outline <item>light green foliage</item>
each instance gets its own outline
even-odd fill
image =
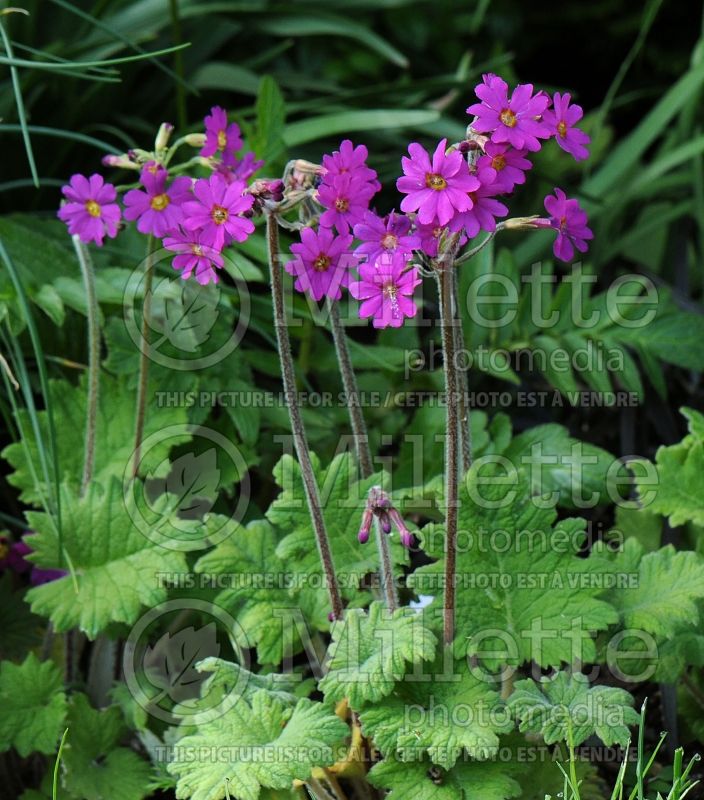
[[[633,708],[633,699],[629,693],[616,687],[598,686],[590,687],[587,677],[577,673],[558,672],[553,678],[543,677],[538,683],[530,679],[517,681],[508,702],[509,707],[519,723],[519,727],[522,732],[541,734],[547,745],[565,740],[576,747],[594,733],[607,745],[618,744],[625,747],[630,737],[629,725],[637,724],[640,718]]]
[[[348,697],[351,707],[358,710],[364,703],[378,701],[392,692],[394,685],[404,677],[407,665],[432,660],[435,654],[436,639],[433,633],[424,626],[422,616],[412,609],[402,608],[391,614],[382,603],[375,602],[370,607],[368,613],[360,609],[349,609],[343,621],[335,623],[327,660],[328,672],[319,684],[326,697],[338,701]]]
[[[184,553],[155,546],[133,523],[126,507],[121,484],[115,477],[103,485],[93,482],[83,498],[79,498],[73,490],[64,485],[62,494],[63,550],[62,569],[72,569],[74,573],[32,589],[26,594],[33,611],[49,618],[58,632],[78,627],[92,639],[112,622],[133,623],[144,606],[153,606],[165,600],[167,595],[166,585],[157,579],[160,573],[179,573],[186,570]],[[29,512],[28,519],[36,535],[32,537],[33,561],[43,567],[59,567],[58,535],[53,518],[46,513]],[[153,525],[168,523],[168,518],[151,511]]]
[[[150,794],[151,767],[142,759],[130,748],[120,744],[126,732],[121,711],[116,705],[100,711],[92,709],[85,695],[77,694],[72,697],[69,709],[67,724],[69,731],[62,757],[62,783],[72,796],[84,800],[141,800]]]
[[[521,795],[521,787],[514,777],[517,771],[516,766],[495,762],[460,762],[452,769],[448,771],[425,762],[404,762],[389,758],[375,765],[369,773],[369,781],[377,787],[389,790],[388,800],[476,800],[507,800]]]
[[[682,412],[689,422],[689,434],[678,444],[668,447],[660,447],[656,454],[658,482],[655,486],[642,480],[636,480],[641,498],[650,497],[655,492],[654,498],[647,507],[648,511],[668,516],[670,525],[674,527],[691,521],[699,525],[704,525],[704,415],[692,409],[683,408]],[[681,343],[676,346],[681,349]]]
[[[0,752],[14,747],[23,758],[34,752],[49,754],[54,752],[63,728],[67,705],[66,696],[63,690],[63,678],[57,666],[51,661],[40,662],[31,652],[20,665],[4,660],[0,665]]]
[[[449,668],[443,673],[442,659],[438,658],[433,667],[424,668],[422,676],[413,673],[397,685],[393,693],[377,704],[363,709],[360,715],[364,733],[371,738],[386,758],[395,755],[402,761],[419,761],[426,753],[432,762],[448,769],[466,754],[476,759],[486,759],[495,755],[499,745],[498,734],[512,730],[513,722],[506,708],[480,671],[478,677],[472,674],[464,660],[449,664]]]
[[[458,546],[455,650],[457,657],[475,653],[491,668],[507,663],[516,664],[532,660],[547,668],[575,658],[573,634],[583,635],[579,658],[588,661],[595,657],[595,649],[588,633],[604,629],[618,619],[615,610],[599,596],[601,584],[598,563],[590,558],[578,558],[577,553],[583,539],[584,520],[571,518],[558,522],[554,507],[539,507],[541,498],[531,496],[527,476],[521,471],[507,478],[505,470],[489,465],[480,470],[478,463],[470,470],[461,486],[458,528],[462,535]],[[438,524],[423,528],[423,548],[438,561],[415,572],[409,579],[418,593],[439,595],[443,576],[444,527]]]
[[[265,690],[259,690],[248,700],[242,698],[226,713],[200,725],[197,732],[188,734],[178,741],[175,760],[169,765],[169,771],[178,777],[177,797],[195,800],[222,800],[226,795],[226,781],[232,795],[240,800],[258,800],[261,788],[288,789],[294,779],[305,780],[315,766],[324,766],[334,763],[337,757],[336,746],[342,743],[348,731],[347,725],[322,704],[302,698],[293,708]],[[206,748],[202,752],[222,753],[220,758],[190,760],[185,755],[188,748]]]

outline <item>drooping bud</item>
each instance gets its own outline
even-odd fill
[[[169,140],[174,129],[174,125],[167,122],[161,124],[155,140],[155,151],[158,152],[167,148]]]
[[[399,533],[400,540],[403,546],[407,548],[411,548],[413,541],[413,535],[406,525],[397,509],[392,508],[388,513],[395,526]]]
[[[384,534],[389,535],[392,529],[391,523],[389,515],[386,511],[381,511],[378,515],[381,529]]]
[[[365,544],[369,539],[370,531],[373,518],[373,511],[368,504],[364,511],[360,528],[358,535],[358,540],[361,544]]]

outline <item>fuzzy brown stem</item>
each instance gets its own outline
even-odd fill
[[[445,577],[443,612],[443,638],[445,646],[451,646],[454,637],[455,598],[456,547],[458,512],[458,488],[459,442],[460,433],[457,401],[458,385],[455,358],[455,343],[453,301],[453,265],[451,259],[446,259],[441,268],[439,265],[437,275],[439,292],[440,320],[442,337],[446,403],[445,502],[446,506],[445,521],[446,528],[445,547]]]
[[[331,301],[329,305],[331,325],[336,352],[349,412],[350,423],[362,480],[373,474],[373,462],[366,425],[361,407],[359,390],[350,355],[346,336],[340,316],[338,303]],[[382,588],[388,609],[393,613],[398,607],[399,603],[388,539],[381,529],[378,520],[375,520],[375,531],[379,555]]]
[[[309,510],[328,590],[333,617],[341,620],[343,613],[343,606],[324,519],[317,485],[311,461],[305,428],[296,397],[296,386],[294,366],[285,314],[284,291],[279,252],[278,222],[273,214],[267,213],[266,218],[267,239],[275,328],[281,367],[282,378],[296,452],[300,466]]]
[[[136,406],[135,439],[132,474],[136,478],[141,457],[141,448],[144,432],[146,413],[146,401],[148,385],[149,361],[148,349],[150,324],[151,302],[154,269],[153,258],[154,239],[150,236],[148,242],[145,269],[144,294],[141,333],[142,345],[140,349],[140,356],[137,397]]]

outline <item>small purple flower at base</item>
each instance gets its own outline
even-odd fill
[[[421,239],[419,235],[410,233],[411,223],[407,216],[392,211],[386,218],[382,218],[373,212],[368,210],[361,222],[354,226],[354,236],[363,242],[355,250],[356,255],[366,257],[367,262],[373,262],[385,254],[402,253],[410,256],[414,250],[419,249],[421,245]]]
[[[405,319],[414,317],[417,311],[413,296],[414,290],[421,282],[417,269],[409,266],[404,254],[384,255],[374,263],[363,263],[358,268],[360,281],[350,283],[349,288],[350,294],[357,299],[362,301],[359,310],[360,318],[373,317],[374,328],[400,327]]]
[[[381,185],[377,180],[377,172],[366,165],[366,160],[369,154],[365,145],[354,146],[350,140],[345,140],[341,142],[339,150],[323,156],[322,163],[324,174],[329,176],[349,174],[356,179],[370,183],[375,192],[380,190]]]
[[[265,160],[257,160],[255,154],[250,152],[244,155],[241,159],[234,159],[233,164],[218,163],[216,167],[216,172],[223,177],[228,184],[237,181],[247,181],[260,169],[264,166]]]
[[[236,181],[229,184],[216,172],[207,179],[203,178],[196,181],[193,190],[197,199],[183,203],[184,220],[183,227],[191,231],[198,230],[202,232],[201,241],[219,250],[232,241],[243,242],[254,230],[253,221],[239,216],[253,207],[254,200],[252,196],[243,194],[246,187],[244,181]]]
[[[227,112],[222,108],[217,106],[212,108],[210,114],[205,117],[204,122],[206,133],[205,143],[200,152],[202,157],[211,157],[220,151],[224,163],[234,165],[236,160],[235,154],[243,145],[239,127],[236,123],[228,123]]]
[[[542,147],[539,139],[549,138],[550,134],[549,127],[540,119],[551,101],[548,96],[540,92],[533,95],[533,84],[517,85],[509,99],[508,94],[508,86],[504,80],[494,74],[487,74],[476,88],[475,93],[481,102],[467,107],[467,113],[477,117],[472,123],[472,128],[479,133],[490,133],[492,142],[499,143],[507,142],[516,149],[525,149],[536,152]]]
[[[543,119],[557,143],[562,149],[570,154],[578,161],[586,159],[589,155],[587,147],[591,140],[587,134],[574,126],[583,118],[583,109],[578,105],[570,104],[571,98],[569,93],[562,94],[555,93],[553,101],[553,108],[545,111],[543,115]]]
[[[524,184],[526,179],[525,172],[532,168],[532,163],[525,157],[527,150],[518,150],[505,143],[501,145],[487,140],[484,150],[485,154],[478,159],[477,166],[479,171],[489,168],[496,172],[495,187],[503,192],[510,193],[516,185]]]
[[[185,231],[178,229],[165,238],[163,242],[165,248],[179,254],[173,260],[172,264],[173,268],[180,271],[182,280],[188,279],[195,271],[195,279],[202,285],[217,283],[219,279],[216,270],[223,267],[224,261],[221,253],[203,240],[202,231]]]
[[[34,551],[26,540],[36,534],[32,531],[26,531],[21,540],[13,543],[5,536],[0,537],[0,572],[8,568],[16,574],[24,574],[28,573],[31,586],[38,586],[64,577],[68,574],[65,570],[41,568],[34,565],[25,558]]]
[[[178,177],[166,188],[167,170],[152,161],[143,168],[140,181],[147,191],[136,189],[128,191],[124,198],[125,207],[124,216],[126,220],[137,221],[137,230],[144,234],[152,234],[158,238],[162,238],[170,231],[175,229],[183,220],[182,204],[192,197],[191,191],[192,183],[189,177]]]
[[[102,246],[104,237],[116,238],[121,215],[120,208],[116,201],[116,190],[113,185],[105,183],[101,175],[93,174],[88,178],[78,173],[71,177],[69,184],[62,187],[62,192],[68,201],[59,210],[57,215],[68,227],[70,235],[77,235],[83,243],[95,242],[97,246]]]
[[[426,225],[416,224],[414,231],[420,238],[420,249],[429,257],[434,258],[438,255],[440,239],[446,228],[436,223],[432,223]]]
[[[347,234],[352,227],[363,219],[375,190],[370,183],[361,180],[348,173],[340,175],[326,175],[320,185],[317,195],[318,202],[327,209],[320,217],[321,226],[329,228],[335,227],[340,234]]]
[[[301,232],[301,241],[290,246],[295,257],[285,265],[286,271],[297,277],[293,287],[298,291],[306,293],[315,301],[320,301],[324,296],[334,301],[341,297],[341,288],[348,286],[350,269],[358,263],[356,257],[349,252],[352,241],[352,235],[336,235],[332,229],[320,227],[317,232],[311,228],[304,228]]]
[[[587,241],[593,239],[593,233],[587,225],[587,215],[576,199],[568,199],[561,189],[555,188],[555,195],[549,195],[545,198],[544,205],[550,215],[550,219],[540,219],[535,221],[537,227],[549,227],[557,231],[557,237],[553,246],[554,256],[563,261],[568,262],[573,259],[575,247],[581,253],[586,252],[588,248]]]
[[[430,224],[436,221],[442,226],[446,225],[457,212],[467,211],[469,207],[468,193],[479,188],[479,182],[470,172],[463,156],[458,150],[446,155],[447,140],[443,139],[438,145],[431,159],[427,151],[419,143],[411,143],[408,148],[411,157],[402,157],[402,166],[405,175],[398,179],[396,185],[399,191],[407,195],[401,203],[401,210],[405,212],[416,211],[418,220],[421,224]]]
[[[467,211],[457,215],[453,220],[449,228],[453,231],[464,231],[469,238],[474,238],[481,229],[491,233],[496,230],[496,217],[508,215],[508,208],[494,197],[501,192],[500,187],[494,182],[496,174],[493,169],[482,169],[477,174],[480,184],[480,188],[470,194],[471,208]]]

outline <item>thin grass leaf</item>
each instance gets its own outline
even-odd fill
[[[21,129],[27,157],[33,182],[35,187],[39,188],[40,184],[32,147],[22,94],[19,76],[17,70],[14,66],[10,66],[10,74],[18,117]],[[2,23],[0,23],[0,34],[8,59],[12,60],[13,56],[12,46]]]
[[[128,37],[116,31],[109,25],[105,23],[88,13],[78,8],[65,0],[49,0],[59,6],[85,20],[98,29],[108,34],[136,52],[147,57],[156,67],[173,79],[181,86],[194,94],[198,94],[197,90],[179,75],[161,62],[139,45]]]
[[[185,49],[191,46],[190,42],[182,44],[144,54],[92,61],[77,61],[61,63],[46,61],[36,61],[6,57],[0,57],[0,64],[6,64],[10,66],[61,72],[68,70],[85,69],[142,61],[164,55],[168,55]]]
[[[29,125],[28,129],[32,134],[43,135],[50,137],[66,139],[93,146],[99,149],[103,152],[114,154],[120,154],[121,150],[108,143],[90,136],[80,133],[47,127]],[[21,126],[10,124],[0,124],[0,131],[15,132],[21,131]]]
[[[333,137],[339,134],[360,131],[411,128],[429,124],[439,119],[439,112],[430,110],[391,110],[378,109],[366,111],[353,111],[323,115],[289,124],[284,131],[284,140],[288,147],[292,147],[325,138]]]
[[[300,15],[272,14],[272,16],[256,24],[258,28],[271,35],[295,38],[305,36],[335,36],[353,39],[400,67],[407,68],[409,63],[407,57],[388,42],[367,27],[345,17],[317,13],[314,15]]]
[[[56,517],[59,550],[62,551],[61,504],[59,486],[59,472],[58,455],[56,445],[56,430],[44,353],[27,296],[18,273],[1,239],[0,240],[0,258],[7,269],[16,292],[27,326],[36,361],[41,390],[47,415],[49,438],[49,446],[54,472],[54,510]],[[37,444],[41,453],[43,443],[39,437]],[[29,395],[30,401],[29,405],[33,406],[33,400],[30,389]],[[51,485],[48,479],[46,485]]]

